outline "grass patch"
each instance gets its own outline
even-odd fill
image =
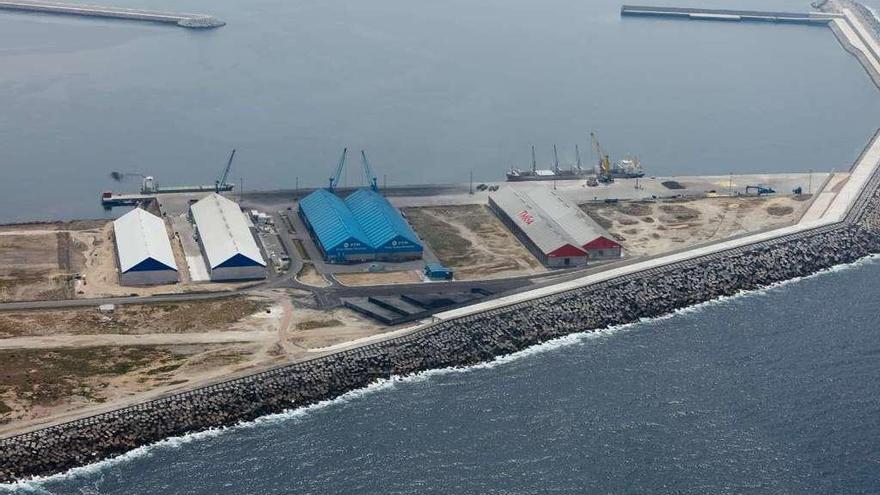
[[[775,216],[785,216],[790,215],[794,211],[793,207],[787,206],[772,205],[766,208],[766,210],[770,215]]]
[[[472,243],[459,235],[458,231],[453,227],[428,213],[421,208],[407,208],[406,213],[407,219],[413,228],[441,260],[470,249]]]
[[[78,393],[86,389],[93,389],[91,385],[95,379],[119,376],[150,365],[154,362],[172,358],[172,351],[159,347],[139,347],[126,348],[108,347],[98,347],[75,349],[43,349],[6,350],[0,351],[0,387],[5,391],[13,391],[18,399],[29,405],[51,405],[68,396],[77,394],[99,399],[88,394]]]
[[[694,220],[700,218],[700,211],[680,205],[670,204],[659,206],[661,211],[671,216],[676,221],[681,222]]]
[[[301,322],[296,325],[297,330],[307,330],[311,329],[341,326],[343,324],[340,320],[334,319],[329,319],[325,320],[310,320]]]

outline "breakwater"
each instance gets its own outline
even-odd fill
[[[880,175],[875,174],[844,221],[734,250],[659,267],[539,299],[431,325],[411,335],[288,366],[1,440],[0,445],[0,480],[11,480],[36,475],[47,475],[100,460],[167,437],[232,424],[333,398],[353,389],[362,388],[378,378],[452,366],[466,366],[493,359],[554,338],[578,332],[586,332],[666,314],[684,307],[804,275],[880,252]]]
[[[628,16],[667,17],[700,20],[735,21],[748,21],[824,25],[836,15],[822,12],[809,12],[803,13],[721,9],[714,9],[679,7],[662,7],[631,5],[623,5],[621,9],[621,15]]]
[[[111,18],[159,23],[169,23],[188,28],[212,28],[224,26],[225,23],[211,16],[199,14],[176,13],[116,7],[49,2],[34,0],[0,0],[0,10],[5,10],[79,16]]]

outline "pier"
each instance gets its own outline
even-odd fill
[[[214,28],[222,26],[226,23],[211,16],[199,14],[181,13],[92,5],[73,4],[32,0],[0,0],[0,10],[45,13],[52,14],[110,18],[159,23],[173,24],[188,28]]]
[[[821,12],[808,12],[804,13],[740,10],[691,8],[681,7],[663,7],[624,5],[621,9],[621,16],[641,16],[679,18],[698,20],[731,21],[736,22],[744,21],[825,25],[839,15]]]

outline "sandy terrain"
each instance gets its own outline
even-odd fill
[[[300,272],[296,277],[298,281],[306,285],[317,287],[328,287],[330,284],[324,277],[318,273],[314,266],[310,263],[304,263]]]
[[[420,271],[411,270],[409,271],[375,272],[353,273],[346,273],[334,274],[334,276],[340,283],[350,286],[362,286],[392,284],[419,283],[423,281]]]
[[[10,225],[0,227],[0,302],[11,301],[63,299],[72,297],[75,274],[82,269],[85,262],[85,253],[94,238],[99,236],[100,223],[81,221],[83,222],[63,222],[44,224],[32,224]]]
[[[6,434],[28,426],[122,406],[168,393],[313,356],[310,351],[386,332],[384,328],[345,309],[317,310],[312,294],[304,291],[267,290],[252,296],[237,296],[220,300],[166,304],[118,306],[113,312],[102,312],[93,307],[64,310],[0,312],[0,434]]]
[[[457,206],[439,206],[408,208],[403,209],[408,220],[421,239],[425,241],[443,264],[454,269],[456,279],[473,279],[509,276],[543,272],[545,270],[540,263],[484,205],[461,205]]]
[[[581,208],[594,218],[623,244],[627,255],[650,255],[686,247],[698,243],[725,238],[770,227],[779,226],[795,221],[807,206],[809,197],[780,196],[776,197],[726,197],[656,202],[636,202],[626,201],[613,204],[583,204]]]

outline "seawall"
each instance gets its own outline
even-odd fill
[[[260,416],[309,405],[363,387],[378,378],[452,366],[474,365],[551,339],[574,333],[591,331],[663,315],[691,305],[805,275],[880,252],[880,176],[875,170],[842,221],[731,249],[673,263],[495,309],[445,320],[403,337],[347,351],[121,409],[0,440],[0,481],[51,474],[113,456],[165,438],[254,419]],[[859,160],[868,155],[868,147]]]
[[[199,14],[178,13],[105,6],[73,4],[35,0],[0,0],[0,10],[5,10],[63,15],[110,18],[157,23],[168,23],[189,28],[212,28],[224,26],[225,23],[211,16]]]
[[[634,5],[624,5],[621,9],[621,16],[638,16],[678,18],[700,20],[765,22],[822,25],[827,24],[834,15],[820,12],[807,12],[803,13],[747,10],[719,9],[692,8],[686,7],[661,7]]]
[[[232,424],[333,398],[353,389],[362,388],[378,378],[452,366],[466,366],[493,359],[554,338],[578,332],[586,332],[666,314],[678,309],[723,296],[806,275],[880,251],[880,194],[877,187],[880,177],[875,175],[845,222],[777,239],[732,252],[666,266],[509,307],[436,324],[408,336],[231,381],[21,435],[0,441],[0,480],[7,481],[35,475],[47,475],[100,460],[167,437]]]

